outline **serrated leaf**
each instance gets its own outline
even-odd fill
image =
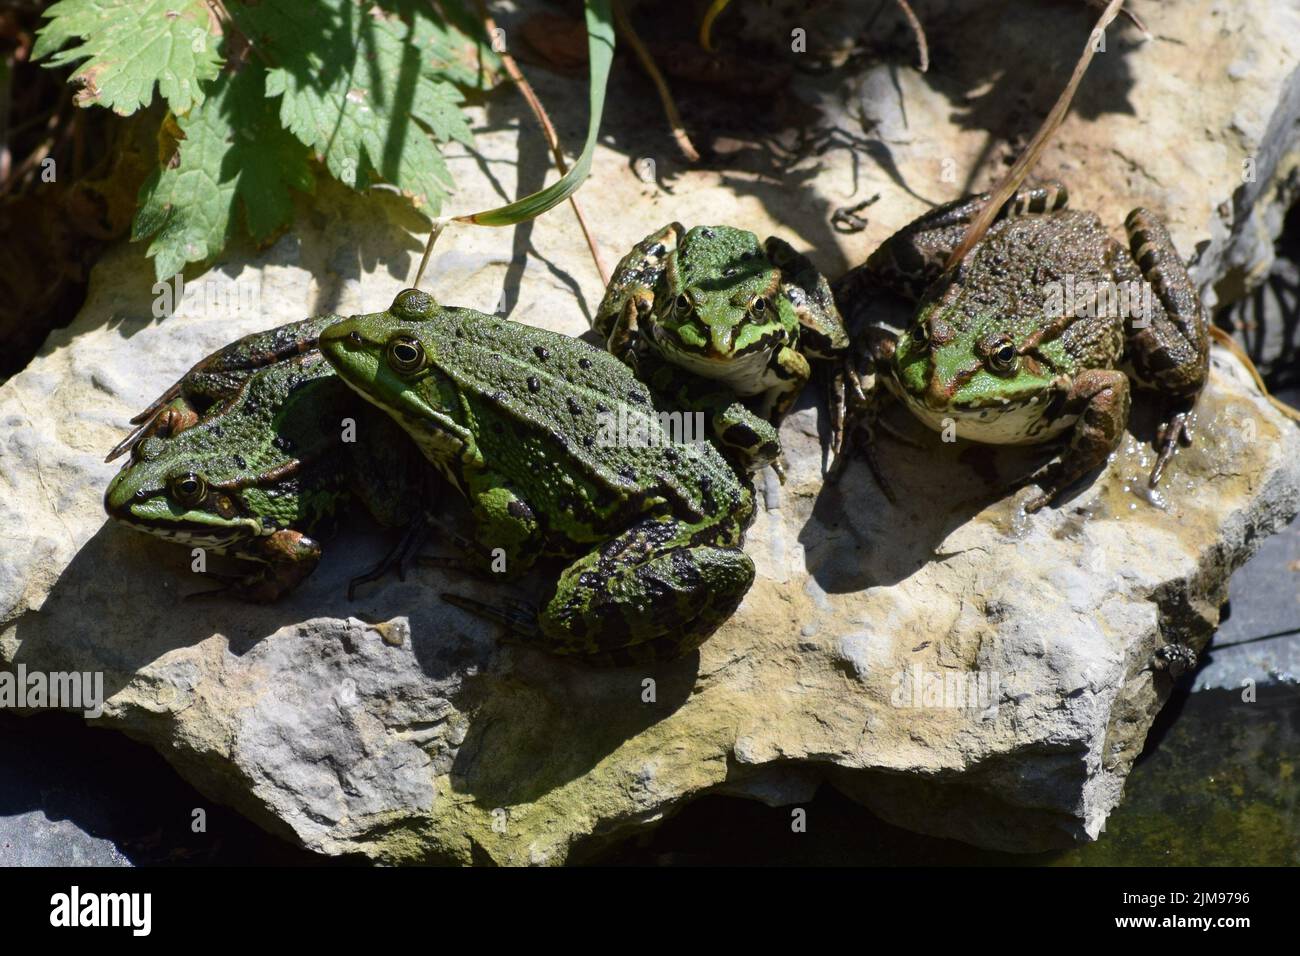
[[[75,100],[80,106],[99,104],[126,116],[151,103],[155,84],[173,112],[182,114],[204,101],[202,82],[216,78],[222,61],[216,48],[220,38],[211,33],[209,9],[203,0],[61,0],[44,11],[50,21],[39,30],[33,58],[49,57],[46,65],[53,67],[85,60],[71,78],[82,87]],[[65,49],[72,40],[82,41]]]
[[[265,3],[231,8],[232,17],[274,65],[267,73],[267,95],[281,96],[280,118],[286,128],[321,155],[330,171],[340,180],[360,190],[378,178],[396,186],[427,212],[436,213],[451,184],[451,177],[436,143],[429,138],[470,144],[473,137],[460,106],[464,96],[445,76],[474,80],[466,65],[452,65],[451,46],[458,34],[420,14],[409,23],[379,9],[349,0],[323,0],[311,5]],[[433,45],[443,51],[435,63],[428,53]]]
[[[388,0],[385,6],[412,24],[413,29],[410,42],[420,51],[421,69],[431,78],[448,80],[465,88],[487,89],[493,85],[501,68],[500,57],[489,47],[481,21],[467,11],[458,0],[440,0],[436,4],[426,0]],[[430,15],[434,12],[446,17],[445,21]]]
[[[133,227],[132,240],[152,237],[148,252],[154,258],[156,276],[161,279],[181,271],[186,263],[204,260],[220,252],[230,237],[236,202],[241,200],[250,234],[262,241],[290,222],[292,211],[291,187],[310,192],[314,186],[307,149],[280,125],[274,102],[266,98],[265,70],[251,62],[236,74],[224,73],[210,86],[207,100],[176,121],[184,138],[178,144],[178,163],[156,171],[141,189],[139,209]]]

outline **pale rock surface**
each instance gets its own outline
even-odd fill
[[[324,854],[360,853],[382,862],[562,863],[654,822],[705,792],[737,793],[776,804],[800,803],[828,780],[891,822],[992,847],[1029,851],[1098,836],[1170,685],[1147,666],[1155,648],[1175,639],[1201,648],[1213,633],[1228,574],[1300,507],[1300,437],[1254,390],[1239,364],[1217,349],[1196,445],[1178,456],[1158,497],[1140,492],[1151,459],[1152,405],[1139,398],[1131,436],[1106,470],[1062,505],[1026,519],[998,486],[1033,466],[1034,456],[943,443],[904,418],[895,418],[923,447],[885,446],[883,461],[902,496],[890,507],[859,463],[835,486],[822,485],[819,443],[827,422],[810,395],[783,430],[792,468],[785,488],[772,487],[747,544],[760,576],[737,614],[697,655],[669,665],[602,672],[496,642],[496,631],[437,600],[446,586],[492,601],[498,586],[423,570],[345,600],[343,583],[391,542],[361,526],[344,530],[311,580],[274,608],[180,598],[199,589],[185,550],[105,522],[99,498],[115,467],[101,462],[132,416],[195,360],[238,335],[319,312],[381,310],[415,273],[419,224],[382,196],[368,205],[327,186],[294,231],[263,251],[235,247],[194,284],[203,292],[165,321],[152,317],[152,272],[138,245],[115,248],[97,268],[85,309],[0,396],[0,664],[32,670],[103,670],[108,701],[101,722],[157,747],[194,785],[271,829]],[[901,66],[796,80],[797,95],[820,105],[833,132],[822,151],[778,162],[751,148],[726,169],[688,169],[676,159],[643,79],[627,67],[616,77],[603,146],[582,199],[608,261],[665,220],[718,221],[790,236],[833,277],[926,207],[991,183],[1004,167],[1005,136],[1027,136],[1067,75],[1092,15],[1064,4],[997,4],[916,3],[932,43],[929,75]],[[1156,39],[1119,27],[1038,173],[1067,179],[1078,207],[1096,209],[1114,230],[1138,203],[1161,211],[1207,293],[1223,277],[1265,273],[1273,230],[1295,181],[1300,12],[1287,4],[1137,3]],[[514,232],[454,228],[444,235],[425,284],[441,299],[579,335],[601,289],[569,210]],[[483,208],[539,186],[547,158],[517,100],[504,90],[478,118],[480,156],[452,159],[459,190],[451,213]],[[584,127],[580,80],[531,72],[568,142]],[[975,707],[926,698],[927,677],[975,680]],[[832,230],[830,213],[880,193],[862,233]],[[232,281],[252,308],[232,308],[219,283]],[[652,157],[656,183],[633,173]],[[1256,179],[1243,184],[1242,162],[1252,157]]]

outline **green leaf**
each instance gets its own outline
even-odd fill
[[[133,240],[153,237],[147,253],[155,258],[155,274],[161,279],[181,271],[186,263],[208,259],[221,251],[231,236],[236,200],[242,201],[248,231],[262,241],[290,222],[293,213],[291,187],[310,192],[315,187],[307,149],[281,127],[274,102],[266,97],[266,73],[259,65],[250,62],[236,74],[224,73],[210,86],[207,100],[176,121],[184,138],[178,144],[178,163],[156,171],[140,190],[140,207],[133,225]]]
[[[456,48],[465,42],[461,34],[411,8],[409,23],[381,9],[351,0],[323,0],[310,4],[267,3],[229,8],[237,23],[271,64],[267,78],[267,96],[281,96],[279,116],[285,127],[321,156],[332,174],[359,190],[378,180],[390,183],[434,215],[453,183],[435,140],[472,144],[472,135],[460,106],[464,97],[449,78],[464,82],[481,82],[468,63],[456,59]]]
[[[589,174],[601,122],[608,77],[614,54],[615,34],[611,15],[610,0],[587,0],[585,6],[589,51],[589,126],[583,150],[573,167],[558,181],[546,188],[507,205],[490,210],[456,218],[460,220],[486,226],[508,226],[533,219],[567,199],[578,189]]]
[[[204,0],[61,0],[44,11],[49,20],[38,32],[33,58],[48,58],[46,65],[53,67],[84,60],[71,79],[82,86],[75,99],[79,106],[98,104],[126,116],[152,102],[155,83],[174,113],[182,114],[204,101],[202,82],[215,78],[222,62],[216,48],[220,38],[211,34],[209,10]],[[72,40],[82,41],[63,49]]]

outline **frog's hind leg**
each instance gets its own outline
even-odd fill
[[[691,527],[672,520],[654,519],[643,522],[570,565],[561,576],[553,596],[539,613],[540,644],[551,652],[597,657],[618,653],[630,659],[644,655],[660,659],[679,656],[697,648],[734,612],[755,578],[754,562],[739,548],[691,544]]]
[[[1191,413],[1208,375],[1208,321],[1196,290],[1162,222],[1148,210],[1137,208],[1130,213],[1125,224],[1132,256],[1146,284],[1140,296],[1130,296],[1126,349],[1138,382],[1158,391],[1171,400],[1155,442],[1159,455],[1147,483],[1154,489],[1177,448],[1191,443]],[[1124,270],[1117,268],[1117,278],[1123,278]]]
[[[1068,191],[1065,185],[1055,180],[1045,180],[1038,184],[1020,189],[1004,205],[999,213],[999,218],[1010,218],[1046,214],[1064,209],[1068,204]]]

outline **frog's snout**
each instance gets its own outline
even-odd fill
[[[921,397],[927,407],[937,412],[947,408],[954,390],[942,381],[938,376],[934,375],[929,380]]]

